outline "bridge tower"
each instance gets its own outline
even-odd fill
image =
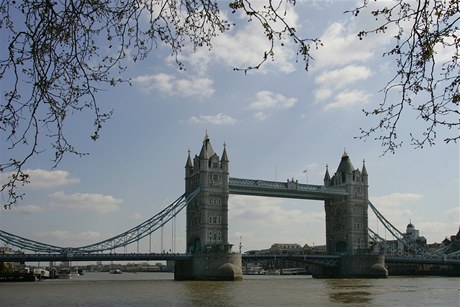
[[[347,153],[344,152],[336,172],[331,179],[327,168],[324,180],[324,186],[346,186],[349,194],[344,197],[342,196],[331,199],[325,201],[326,225],[326,248],[328,254],[333,254],[354,255],[368,250],[368,174],[364,162],[361,171],[354,168]]]
[[[332,177],[330,177],[327,167],[324,179],[324,186],[339,186],[347,188],[348,195],[340,196],[325,200],[326,227],[326,246],[327,254],[334,255],[341,255],[340,266],[339,271],[329,271],[325,269],[317,275],[322,275],[328,277],[334,276],[349,277],[385,277],[389,275],[386,269],[383,255],[373,255],[369,253],[368,234],[368,173],[364,162],[361,170],[354,168],[347,153],[343,152],[339,166]]]
[[[229,190],[228,186],[229,170],[229,162],[225,145],[220,159],[213,149],[207,134],[206,135],[199,156],[195,156],[192,163],[190,152],[187,160],[185,170],[186,193],[190,193],[199,187],[200,191],[199,195],[191,203],[187,205],[187,253],[218,252],[230,252],[232,245],[228,243],[228,206]]]
[[[228,241],[228,210],[229,188],[229,162],[225,145],[220,159],[213,149],[208,134],[206,133],[200,153],[192,159],[189,151],[185,167],[185,189],[187,194],[192,192],[199,188],[199,193],[186,207],[186,227],[187,253],[194,255],[191,263],[182,262],[176,263],[175,278],[182,280],[186,279],[215,280],[235,280],[242,279],[241,262],[241,254],[231,252],[232,245]]]

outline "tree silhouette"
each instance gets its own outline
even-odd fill
[[[90,112],[93,117],[93,131],[90,139],[97,140],[104,124],[112,115],[112,110],[102,110],[96,99],[97,92],[102,88],[129,81],[121,77],[129,61],[142,61],[158,46],[167,46],[174,57],[179,69],[186,69],[179,56],[185,47],[212,49],[213,38],[233,28],[234,24],[221,13],[219,7],[225,3],[233,13],[246,14],[248,21],[257,23],[269,43],[267,48],[260,57],[260,61],[249,67],[236,67],[235,70],[245,72],[259,68],[268,60],[273,60],[275,44],[284,46],[287,41],[295,43],[298,57],[307,71],[311,58],[310,50],[322,46],[318,39],[301,37],[286,19],[287,12],[296,4],[295,0],[267,0],[263,2],[252,0],[236,0],[229,3],[216,0],[48,0],[26,1],[0,0],[0,35],[1,39],[0,73],[3,95],[0,101],[0,129],[2,133],[2,142],[7,144],[12,157],[0,160],[0,172],[9,177],[0,185],[5,209],[16,203],[24,196],[17,193],[18,186],[28,183],[28,175],[23,171],[31,157],[40,154],[39,143],[50,143],[54,151],[54,166],[58,165],[65,154],[86,155],[72,145],[65,132],[67,119],[80,112]],[[395,57],[398,68],[395,75],[383,89],[383,101],[378,107],[364,113],[380,117],[375,126],[363,131],[359,138],[367,138],[376,133],[382,132],[376,139],[381,140],[384,152],[393,151],[402,144],[397,139],[397,129],[403,110],[409,108],[419,112],[420,118],[429,125],[421,137],[414,135],[412,139],[415,146],[422,147],[426,144],[434,144],[438,126],[446,126],[454,132],[443,141],[448,143],[459,139],[459,17],[459,0],[392,1],[389,8],[370,10],[368,1],[364,0],[363,5],[349,12],[355,14],[371,14],[383,23],[375,29],[364,30],[357,35],[363,39],[370,34],[385,35],[388,27],[395,26],[399,31],[395,38],[396,46],[384,54]],[[448,48],[451,60],[440,62],[437,56],[438,48]],[[397,100],[393,99],[393,91],[398,91]]]
[[[398,124],[406,113],[414,112],[417,119],[425,123],[423,132],[419,134],[414,131],[410,134],[412,144],[417,148],[435,144],[437,131],[441,128],[445,128],[449,131],[443,141],[447,143],[459,141],[460,135],[460,113],[459,109],[460,97],[460,56],[459,52],[460,38],[460,13],[458,0],[426,0],[414,1],[400,0],[384,2],[391,6],[370,10],[369,0],[364,0],[363,5],[350,12],[357,16],[361,11],[373,15],[380,24],[375,28],[361,31],[358,35],[361,40],[372,34],[387,35],[393,29],[396,33],[394,39],[395,43],[393,47],[382,55],[395,58],[397,69],[393,77],[382,90],[383,94],[382,102],[372,110],[363,110],[366,116],[377,116],[376,124],[368,129],[362,129],[359,138],[364,139],[376,134],[375,139],[380,141],[385,153],[394,151],[403,144],[398,138]],[[442,54],[448,55],[444,59]]]
[[[212,39],[231,28],[234,24],[225,19],[219,10],[220,1],[212,0],[55,0],[17,1],[1,0],[0,5],[0,33],[4,50],[0,58],[0,77],[6,88],[1,102],[0,126],[10,150],[25,148],[24,154],[19,153],[7,161],[0,161],[0,172],[10,174],[6,183],[2,183],[1,191],[6,198],[5,207],[9,207],[24,196],[16,192],[19,185],[28,183],[28,176],[23,170],[28,160],[39,153],[38,144],[46,137],[54,149],[54,166],[58,164],[66,153],[82,155],[67,138],[64,130],[66,121],[75,112],[92,111],[94,123],[94,131],[90,137],[97,141],[103,124],[112,116],[112,111],[102,111],[96,99],[96,93],[105,85],[114,86],[122,82],[130,82],[119,76],[126,68],[126,60],[139,61],[144,59],[152,50],[161,45],[168,46],[180,69],[186,69],[179,56],[183,48],[190,45],[194,48],[212,48]],[[270,43],[268,48],[261,56],[260,62],[251,67],[235,68],[246,72],[252,69],[257,69],[267,60],[273,58],[275,41],[291,40],[298,45],[298,56],[303,59],[307,69],[310,58],[310,44],[321,44],[318,40],[300,38],[284,19],[287,9],[295,4],[295,0],[283,0],[275,4],[271,0],[264,6],[253,7],[252,1],[238,1],[230,2],[229,6],[234,12],[244,12],[250,21],[259,22],[262,32]]]

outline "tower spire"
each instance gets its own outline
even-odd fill
[[[329,185],[331,180],[328,170],[328,164],[326,164],[326,170],[325,175],[323,180],[325,185],[327,186]]]
[[[190,148],[188,151],[188,155],[186,164],[186,168],[193,168],[193,166],[190,153]]]
[[[209,159],[212,155],[216,154],[215,153],[211,145],[207,130],[203,141],[203,145],[200,154],[200,159]]]
[[[221,159],[221,162],[229,162],[226,149],[226,143],[224,143],[224,147]]]
[[[362,170],[361,172],[363,176],[368,176],[367,170],[365,165],[365,161],[363,158],[363,163]]]

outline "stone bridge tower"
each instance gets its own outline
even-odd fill
[[[206,133],[200,153],[192,159],[189,152],[185,168],[185,190],[188,195],[199,188],[199,193],[186,207],[186,227],[187,253],[192,254],[192,261],[176,261],[175,270],[175,280],[242,280],[241,254],[231,252],[232,245],[228,243],[228,210],[229,188],[229,162],[225,145],[220,159],[213,149],[209,137]]]
[[[341,162],[331,179],[327,169],[324,180],[324,186],[346,186],[348,191],[348,196],[342,196],[329,200],[325,200],[326,226],[326,248],[328,254],[352,255],[361,254],[368,250],[368,176],[364,161],[361,171],[354,168],[347,153],[342,154]]]
[[[340,266],[337,270],[324,268],[319,269],[316,273],[316,277],[358,277],[366,278],[373,277],[384,277],[388,276],[383,255],[374,255],[369,253],[368,238],[368,174],[364,162],[361,171],[354,168],[347,153],[344,152],[339,165],[334,175],[331,178],[327,169],[324,179],[324,186],[339,186],[346,187],[349,195],[341,196],[337,196],[332,199],[325,200],[326,226],[326,246],[327,254],[334,255],[340,255]]]
[[[200,191],[199,195],[187,206],[186,220],[187,228],[187,253],[217,252],[230,252],[231,246],[228,242],[228,206],[229,190],[228,186],[229,170],[229,162],[225,145],[223,151],[221,158],[215,153],[210,142],[208,135],[206,133],[199,156],[194,156],[193,163],[189,153],[186,164],[185,173],[186,193],[190,193],[199,187]]]

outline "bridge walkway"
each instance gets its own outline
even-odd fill
[[[256,196],[290,198],[316,200],[324,200],[333,198],[342,195],[348,195],[348,190],[346,187],[336,186],[330,186],[306,184],[302,184],[292,180],[293,181],[281,182],[252,179],[234,178],[229,178],[229,194]]]

